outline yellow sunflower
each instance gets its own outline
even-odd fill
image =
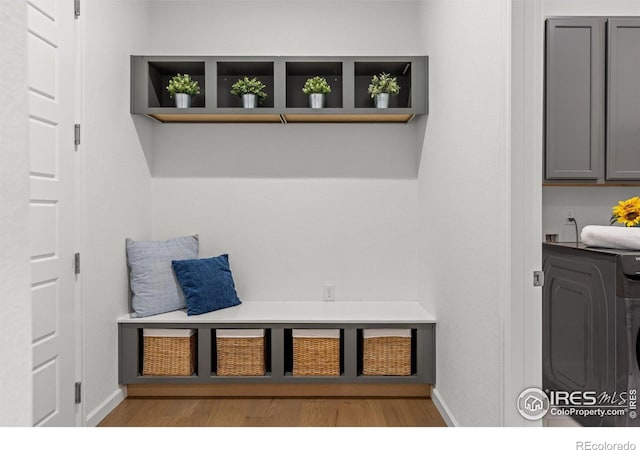
[[[628,227],[640,226],[640,197],[634,197],[623,201],[619,201],[617,205],[612,208],[612,214],[611,223],[618,222],[624,224]]]

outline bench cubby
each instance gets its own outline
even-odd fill
[[[235,307],[196,316],[187,316],[186,311],[177,311],[144,318],[123,317],[118,322],[119,348],[119,383],[124,385],[133,384],[180,384],[255,383],[279,384],[283,383],[360,384],[374,383],[378,384],[393,383],[435,384],[435,319],[416,302],[270,302],[246,302]],[[181,329],[188,328],[197,330],[196,355],[197,367],[192,376],[146,376],[142,374],[143,347],[141,343],[142,329]],[[260,328],[265,330],[265,361],[266,373],[262,376],[219,376],[216,372],[216,329],[251,329]],[[402,376],[374,375],[363,375],[362,366],[363,354],[362,343],[363,329],[398,328],[411,329],[411,374]],[[293,376],[292,371],[293,352],[292,329],[340,329],[340,376]]]

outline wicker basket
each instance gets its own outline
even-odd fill
[[[293,330],[293,376],[340,376],[340,339],[339,330],[326,330]]]
[[[393,375],[406,376],[411,375],[411,330],[382,330],[364,330],[363,335],[363,375]]]
[[[222,376],[264,376],[266,371],[265,368],[265,348],[264,329],[256,330],[241,330],[216,330],[216,337],[217,359],[217,375]]]
[[[143,336],[144,343],[143,354],[143,367],[142,374],[146,376],[189,376],[193,374],[195,369],[195,357],[196,341],[195,330],[157,329],[143,329]]]

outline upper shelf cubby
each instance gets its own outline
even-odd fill
[[[192,107],[205,107],[206,90],[205,69],[205,65],[204,61],[148,61],[148,108],[161,107],[174,107],[174,102],[166,88],[171,78],[178,73],[183,74],[189,74],[193,79],[199,83],[200,93],[192,97]]]
[[[196,56],[150,56],[132,55],[131,60],[131,113],[145,115],[161,122],[227,122],[322,123],[333,122],[408,123],[414,116],[428,113],[428,60],[427,56],[379,57],[312,57],[292,56],[288,57]],[[200,93],[192,98],[191,108],[178,108],[166,89],[170,78],[179,73],[187,73],[199,83]],[[390,98],[388,108],[376,108],[368,90],[372,76],[387,73],[396,78],[400,86],[400,93]],[[230,93],[233,84],[244,77],[255,78],[265,84],[266,98],[255,108],[244,108],[240,97]],[[325,78],[332,90],[326,95],[323,108],[310,108],[309,98],[302,90],[307,79],[317,76]]]
[[[320,61],[306,60],[304,61],[286,61],[286,108],[309,108],[309,100],[308,95],[303,93],[303,88],[307,79],[318,76],[326,79],[332,91],[325,95],[325,108],[343,108],[342,71],[342,61]]]
[[[240,97],[230,93],[233,84],[244,77],[255,78],[266,85],[264,91],[268,96],[260,103],[259,107],[274,108],[274,61],[217,61],[217,108],[242,108],[242,101]]]
[[[374,102],[368,92],[368,88],[374,75],[385,73],[395,77],[400,87],[399,94],[389,97],[389,108],[411,108],[411,86],[412,64],[410,59],[398,61],[354,61],[354,67],[355,77],[354,102],[356,108],[375,108]]]

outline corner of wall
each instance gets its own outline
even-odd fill
[[[460,427],[461,425],[455,417],[438,390],[434,387],[432,390],[432,399],[435,405],[445,422],[448,427]]]
[[[151,218],[152,122],[145,118],[131,116],[129,99],[130,55],[148,47],[152,2],[127,1],[109,2],[88,0],[83,6],[81,21],[82,85],[81,106],[83,127],[81,189],[81,249],[83,256],[82,290],[83,318],[82,354],[83,366],[83,418],[86,424],[95,425],[126,396],[126,390],[118,385],[118,352],[117,319],[129,312],[129,287],[125,245],[125,238],[151,239]]]
[[[85,426],[92,427],[98,426],[103,419],[127,397],[127,391],[126,386],[122,386],[113,392],[102,402],[86,415]]]

